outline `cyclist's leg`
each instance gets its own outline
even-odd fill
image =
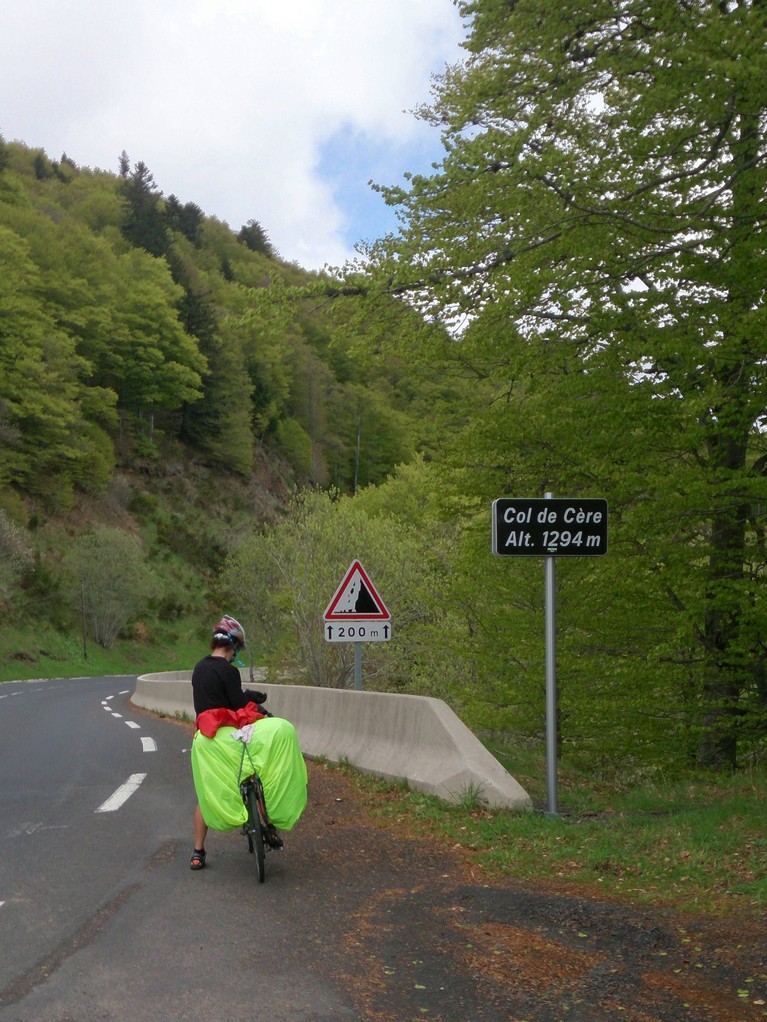
[[[204,867],[205,863],[205,844],[208,828],[203,818],[199,804],[196,804],[194,814],[194,849],[190,864],[192,869],[200,869]]]

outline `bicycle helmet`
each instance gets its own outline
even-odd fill
[[[227,643],[235,647],[236,652],[246,647],[246,639],[244,629],[237,620],[228,615],[224,615],[217,623],[214,628],[213,639],[222,643]]]

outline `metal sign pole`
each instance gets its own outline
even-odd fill
[[[557,815],[557,707],[556,684],[556,584],[555,557],[550,556],[545,558],[545,630],[546,652],[546,734],[547,756],[547,798],[548,814]]]
[[[494,555],[511,556],[545,556],[546,726],[548,813],[557,815],[557,741],[558,733],[556,679],[556,589],[555,560],[557,556],[590,556],[606,554],[608,545],[608,506],[605,498],[553,498],[552,492],[546,492],[543,498],[498,498],[493,501],[491,547]]]
[[[362,642],[354,642],[354,670],[355,690],[362,690]]]
[[[556,572],[554,556],[546,556],[545,561],[545,633],[546,719],[547,769],[547,810],[550,815],[557,815],[557,706],[556,683]],[[547,501],[553,498],[553,492],[547,492],[543,495]]]

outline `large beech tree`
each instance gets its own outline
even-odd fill
[[[494,401],[477,410],[453,450],[460,486],[484,508],[493,496],[554,493],[607,496],[611,504],[611,555],[590,569],[589,591],[566,593],[563,626],[578,635],[569,669],[577,676],[577,662],[621,679],[610,712],[619,716],[621,701],[665,717],[668,742],[687,736],[689,754],[707,766],[734,766],[739,739],[752,748],[767,736],[765,561],[767,353],[765,295],[767,280],[767,4],[760,0],[470,0],[457,3],[468,27],[467,60],[441,77],[422,116],[441,126],[447,154],[431,175],[413,177],[406,188],[382,188],[387,201],[399,207],[402,231],[372,247],[367,279],[346,280],[344,291],[404,293],[451,329],[447,352],[493,385]]]

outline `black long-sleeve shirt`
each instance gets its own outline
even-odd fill
[[[208,655],[198,662],[193,671],[191,680],[193,691],[194,708],[197,715],[207,710],[223,708],[234,710],[242,708],[249,702],[262,703],[265,698],[264,693],[243,689],[239,670],[224,658]]]

